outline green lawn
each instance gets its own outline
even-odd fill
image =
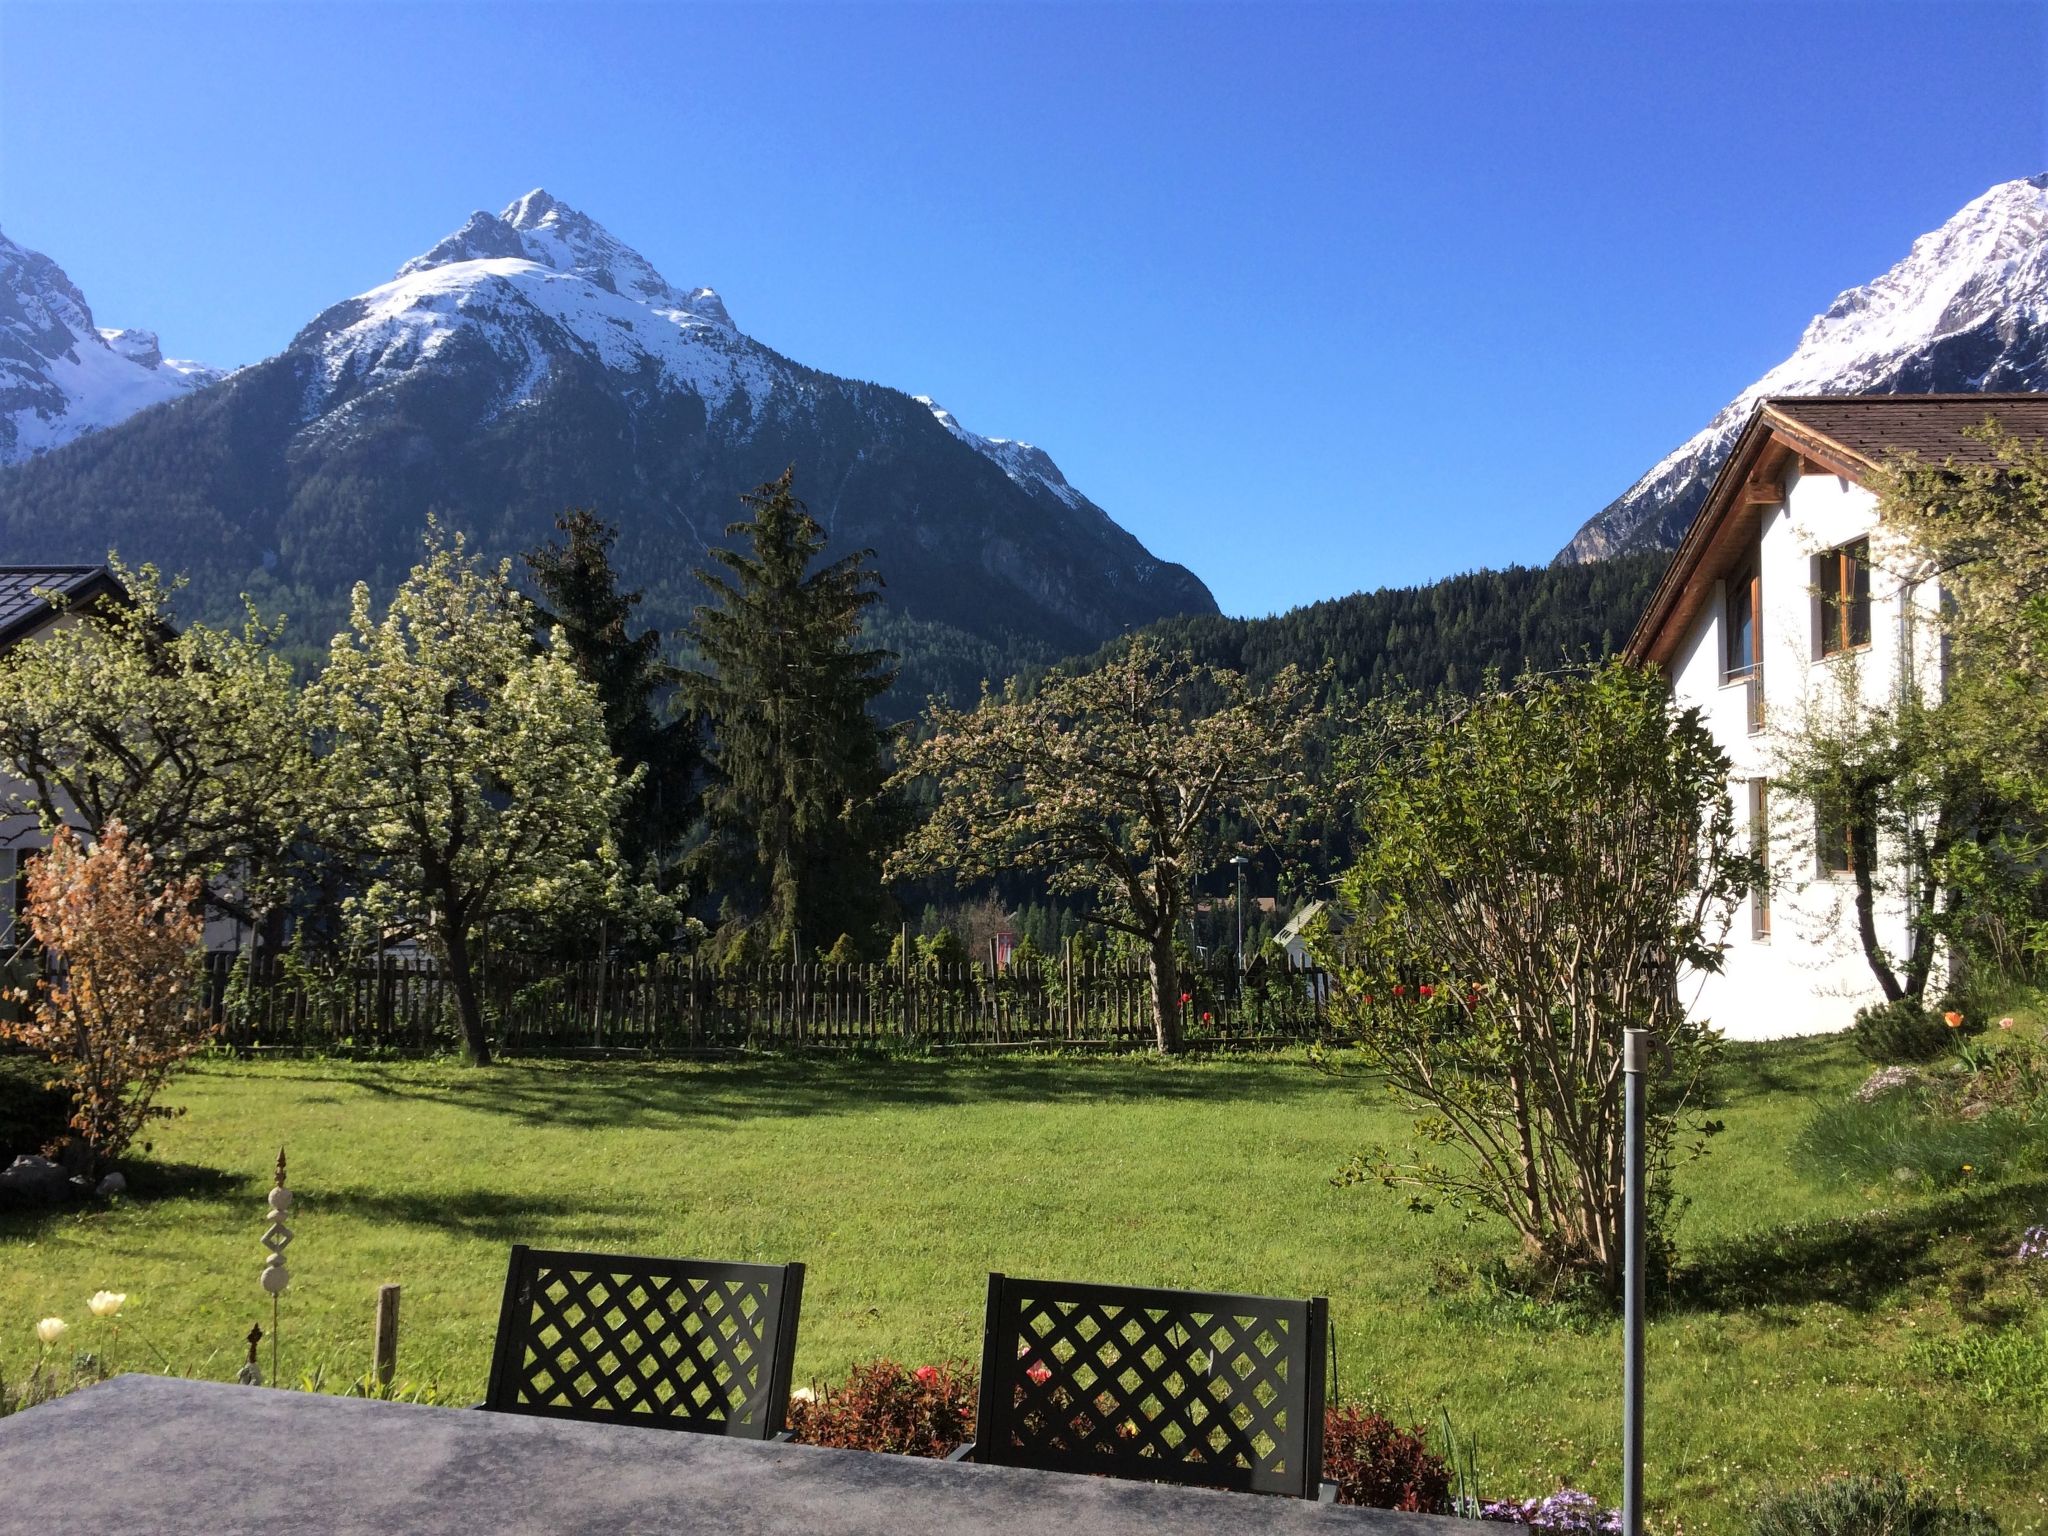
[[[372,1295],[378,1282],[404,1283],[401,1375],[461,1399],[480,1396],[510,1242],[807,1263],[799,1375],[832,1379],[858,1358],[975,1356],[986,1270],[1330,1298],[1346,1395],[1375,1394],[1401,1414],[1475,1434],[1488,1496],[1548,1491],[1562,1480],[1617,1496],[1620,1332],[1489,1296],[1457,1278],[1501,1246],[1500,1230],[1410,1214],[1394,1193],[1332,1187],[1330,1173],[1361,1140],[1400,1135],[1402,1123],[1365,1079],[1325,1077],[1301,1059],[1034,1058],[989,1060],[510,1063],[477,1072],[448,1063],[220,1062],[190,1072],[172,1095],[191,1112],[159,1132],[132,1199],[107,1210],[0,1224],[0,1370],[17,1377],[34,1359],[33,1320],[59,1312],[91,1343],[83,1298],[101,1286],[131,1293],[119,1349],[123,1363],[229,1377],[249,1323],[269,1317],[258,1283],[264,1193],[278,1144],[288,1144],[298,1205],[283,1335],[286,1371],[349,1379],[366,1368]],[[1683,1171],[1682,1273],[1649,1335],[1649,1485],[1660,1530],[1734,1531],[1757,1490],[1870,1466],[1905,1468],[1995,1507],[2013,1531],[2048,1529],[2048,1436],[1912,1368],[1916,1340],[2015,1312],[2020,1281],[2009,1255],[2021,1227],[2048,1218],[2048,1179],[2020,1180],[1870,1208],[1873,1195],[1817,1188],[1790,1165],[1788,1149],[1815,1096],[1845,1093],[1865,1070],[1842,1042],[1741,1049],[1734,1057],[1711,1157]]]

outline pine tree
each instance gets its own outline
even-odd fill
[[[542,594],[541,621],[563,631],[569,654],[580,675],[596,689],[602,703],[607,739],[625,774],[644,765],[646,771],[627,799],[617,832],[622,850],[633,866],[661,870],[672,861],[695,812],[694,790],[700,764],[696,724],[690,719],[661,719],[659,705],[681,675],[660,657],[660,632],[650,628],[633,634],[629,626],[642,592],[621,592],[609,555],[618,533],[589,510],[578,509],[555,520],[566,543],[551,542],[523,556]]]
[[[895,678],[894,654],[858,645],[861,620],[882,585],[866,549],[818,566],[827,535],[791,491],[792,471],[742,497],[752,516],[726,529],[743,547],[711,551],[724,570],[695,572],[715,601],[695,610],[696,640],[709,670],[686,675],[685,690],[710,728],[712,778],[703,796],[709,837],[700,854],[707,877],[747,889],[778,957],[822,944],[838,933],[865,931],[883,915],[880,856],[889,832],[883,801],[885,735],[867,709]]]

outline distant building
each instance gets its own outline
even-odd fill
[[[1688,979],[1686,1004],[1732,1038],[1755,1039],[1838,1030],[1881,994],[1859,943],[1847,831],[1826,807],[1792,803],[1772,790],[1772,774],[1811,710],[1856,700],[1882,704],[1910,683],[1938,698],[1946,659],[1937,625],[1940,583],[1879,520],[1871,472],[1894,454],[1911,450],[1926,462],[1987,462],[1987,446],[1964,433],[1991,417],[2023,437],[2048,437],[2048,395],[1964,395],[1785,397],[1763,400],[1737,440],[1625,650],[1630,659],[1664,669],[1676,704],[1697,709],[1731,764],[1730,790],[1737,819],[1767,860],[1772,880],[1735,916],[1722,973]],[[1894,956],[1906,951],[1916,915],[1900,896],[1881,897],[1874,915],[1879,941]],[[1878,859],[1898,857],[1880,845]]]
[[[105,566],[48,566],[0,566],[0,656],[57,628],[75,623],[103,602],[126,603],[129,594]],[[30,788],[0,768],[0,955],[11,950],[27,936],[20,926],[27,895],[26,866],[50,841],[40,825]],[[213,914],[205,924],[208,950],[239,949],[250,930],[234,920]],[[64,819],[83,829],[83,821],[68,813]]]
[[[105,566],[0,566],[0,655],[64,623],[77,622],[77,615],[101,600],[125,601],[126,593]],[[21,939],[16,929],[26,902],[25,861],[49,842],[30,803],[28,787],[0,769],[0,950],[12,949]],[[51,603],[48,592],[61,595],[61,606]]]
[[[1305,905],[1275,934],[1273,942],[1284,951],[1290,965],[1296,968],[1307,968],[1317,963],[1304,937],[1307,930],[1317,917],[1330,910],[1329,903],[1322,900],[1313,900]]]

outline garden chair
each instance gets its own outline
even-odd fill
[[[544,1250],[517,1245],[511,1256],[484,1408],[494,1411],[693,1431],[760,1440],[781,1437],[787,1412],[804,1272],[803,1264],[765,1265]]]
[[[1327,1302],[1021,1279],[995,1273],[989,1276],[976,1441],[954,1453],[954,1460],[1187,1483],[1334,1502],[1336,1487],[1322,1480]]]

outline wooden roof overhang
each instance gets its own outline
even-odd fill
[[[1701,609],[1711,600],[1715,586],[1756,541],[1765,510],[1784,501],[1784,469],[1795,458],[1818,470],[1866,484],[1875,467],[1862,455],[1789,416],[1768,400],[1759,403],[1721,468],[1697,516],[1683,538],[1622,654],[1631,662],[1667,668]]]

